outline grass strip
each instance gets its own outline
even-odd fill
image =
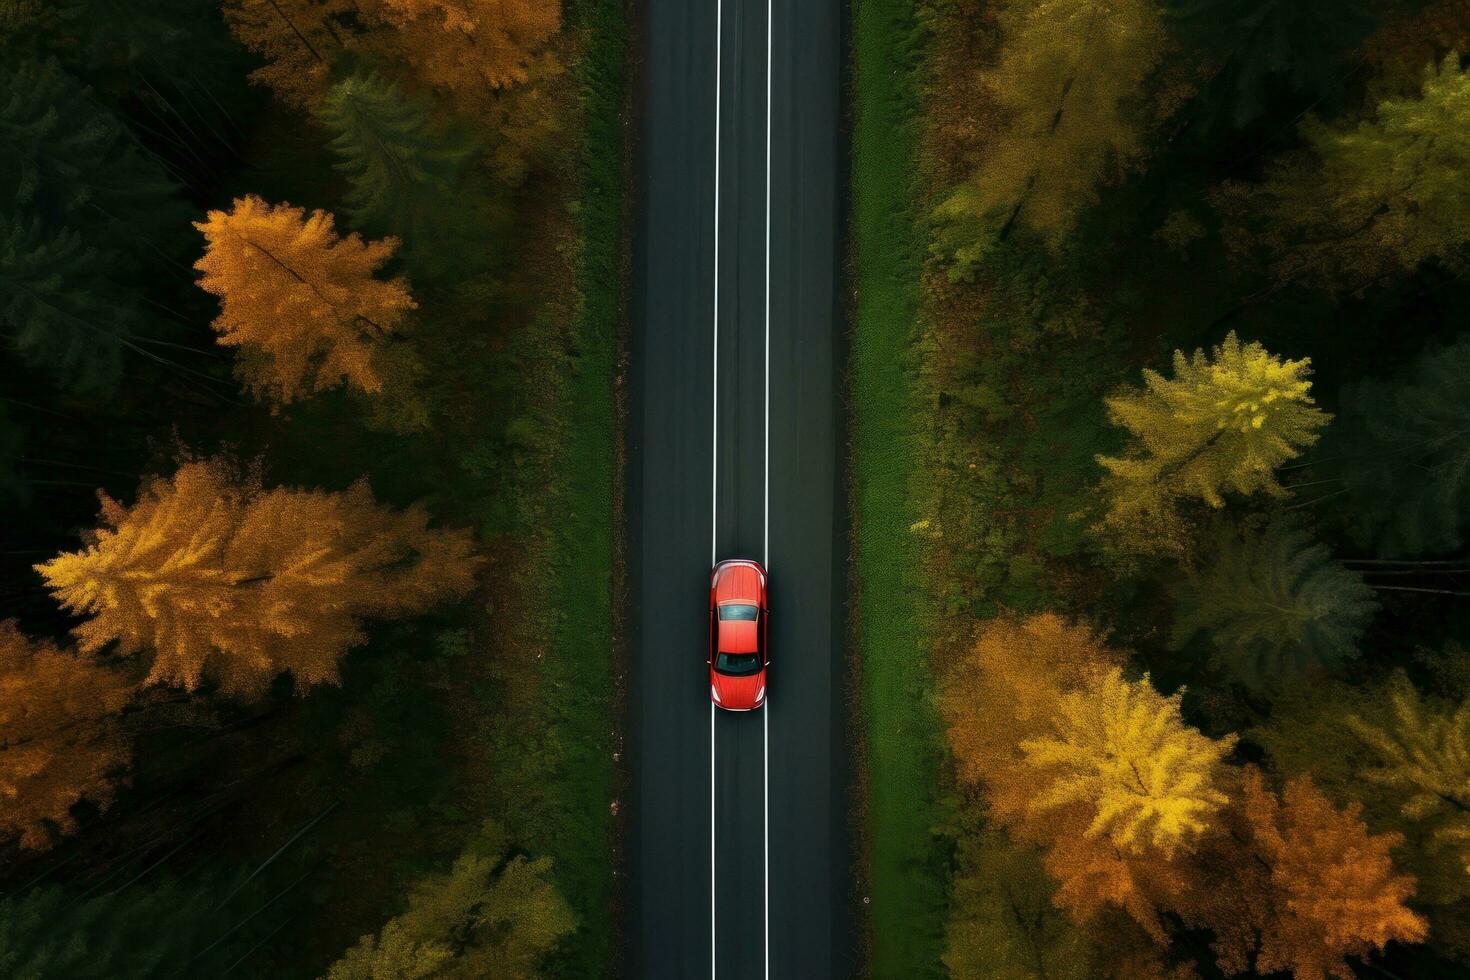
[[[865,736],[865,829],[870,974],[876,977],[940,976],[947,875],[943,848],[935,832],[943,817],[936,799],[942,746],[939,720],[930,697],[934,684],[920,626],[922,589],[919,546],[909,527],[918,519],[909,487],[918,464],[915,337],[921,300],[922,242],[917,225],[918,67],[922,33],[912,0],[858,0],[854,5],[853,260],[857,299],[850,358],[856,645],[861,667],[862,730]]]

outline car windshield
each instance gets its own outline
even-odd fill
[[[761,658],[757,653],[742,654],[733,654],[721,652],[717,657],[715,667],[721,673],[733,675],[749,675],[757,672],[761,666]]]
[[[719,607],[719,619],[723,621],[753,621],[757,619],[758,611],[756,606],[743,604],[732,604]]]

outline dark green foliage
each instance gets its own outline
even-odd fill
[[[1216,531],[1214,555],[1201,567],[1189,571],[1171,587],[1176,609],[1171,643],[1178,650],[1203,633],[1213,648],[1213,663],[1252,688],[1272,687],[1318,668],[1333,667],[1358,655],[1357,643],[1376,606],[1372,590],[1362,582],[1362,577],[1331,558],[1329,550],[1296,525],[1280,517],[1260,531],[1248,530],[1243,534],[1223,522]]]
[[[99,104],[87,87],[64,71],[56,61],[23,60],[0,69],[0,191],[4,208],[30,208],[51,221],[65,220],[82,227],[106,232],[112,240],[138,249],[138,222],[153,230],[186,217],[188,213],[176,200],[176,189],[163,167],[114,116]]]
[[[207,877],[187,881],[164,878],[134,882],[118,881],[91,892],[75,887],[40,886],[0,900],[0,975],[11,980],[128,980],[189,975],[216,976],[239,957],[258,937],[254,928],[246,928],[226,936],[227,931],[251,913],[261,899],[257,894],[241,894],[220,909],[219,902],[233,891],[229,882]]]
[[[1186,43],[1220,69],[1199,97],[1208,122],[1242,129],[1269,112],[1274,98],[1287,95],[1293,115],[1315,97],[1323,99],[1346,92],[1346,54],[1375,26],[1375,17],[1361,4],[1345,4],[1335,0],[1173,0],[1166,6]]]
[[[0,308],[6,340],[29,365],[41,368],[72,390],[109,390],[121,374],[121,348],[130,334],[149,333],[148,321],[138,313],[137,291],[119,285],[156,275],[161,242],[176,236],[188,213],[163,169],[112,114],[97,104],[89,90],[52,61],[27,60],[0,69],[0,200],[0,279],[5,285]]]
[[[110,389],[120,376],[122,348],[133,313],[131,305],[117,295],[108,295],[107,267],[96,249],[83,244],[77,232],[64,228],[53,237],[46,238],[38,219],[23,224],[0,213],[0,319],[7,342],[27,363],[55,375],[66,387],[79,391]]]
[[[427,101],[407,96],[396,84],[375,74],[353,76],[332,87],[319,116],[335,136],[330,145],[342,160],[337,169],[347,175],[350,187],[344,210],[355,225],[373,235],[395,234],[404,239],[407,248],[430,246],[437,251],[454,246],[443,240],[459,207],[460,178],[474,147],[464,135],[434,124]]]
[[[1463,546],[1470,517],[1470,339],[1422,354],[1408,379],[1398,382],[1372,381],[1350,386],[1343,394],[1343,432],[1326,451],[1329,461],[1339,466],[1352,493],[1353,506],[1349,516],[1356,537],[1383,557],[1451,552]]]

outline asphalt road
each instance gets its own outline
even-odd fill
[[[628,815],[628,977],[815,978],[851,975],[858,961],[851,923],[842,615],[846,523],[841,492],[840,321],[836,289],[841,231],[840,83],[843,13],[837,0],[644,0],[628,432],[630,706],[627,749],[632,778]],[[770,575],[772,672],[767,708],[740,716],[711,710],[705,674],[708,572],[714,559],[762,558]]]

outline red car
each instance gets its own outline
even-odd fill
[[[761,564],[753,560],[731,559],[718,563],[711,572],[709,642],[710,692],[713,703],[726,710],[747,712],[765,704],[769,662],[766,574]]]

